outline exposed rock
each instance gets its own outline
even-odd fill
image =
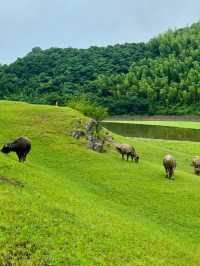
[[[104,146],[104,140],[100,139],[101,138],[93,137],[92,136],[88,138],[88,148],[89,148],[97,152],[103,152]]]
[[[78,139],[81,137],[85,137],[87,141],[87,147],[97,152],[103,152],[105,139],[104,137],[100,137],[99,134],[100,129],[98,121],[92,120],[84,125],[84,127],[83,126],[82,122],[78,120],[74,126],[75,129],[72,132],[72,137],[76,139]],[[82,130],[83,127],[85,130]],[[109,137],[110,139],[110,136]]]
[[[85,136],[85,132],[83,131],[78,130],[74,130],[72,133],[72,137],[76,139],[80,139],[78,138]]]
[[[104,146],[104,139],[100,138],[98,135],[98,126],[99,126],[97,121],[93,120],[90,121],[90,122],[86,124],[85,129],[86,127],[86,138],[88,141],[88,148],[89,148],[97,152],[103,152]]]
[[[96,129],[98,125],[98,122],[94,120],[91,120],[90,122],[86,124],[85,129],[86,127],[86,136],[93,135],[94,135],[95,132],[96,134]]]

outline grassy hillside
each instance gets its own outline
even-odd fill
[[[96,153],[85,148],[83,141],[75,141],[69,135],[72,123],[80,114],[70,109],[45,106],[31,105],[4,101],[0,103],[0,144],[21,135],[26,135],[32,139],[33,148],[25,164],[18,163],[15,154],[5,155],[0,153],[0,176],[4,176],[9,179],[0,182],[0,207],[1,211],[0,220],[0,265],[149,265],[200,265],[200,178],[194,175],[190,164],[192,156],[199,154],[200,144],[196,143],[168,141],[135,139],[128,139],[118,136],[119,141],[133,144],[142,157],[139,165],[122,161],[117,153],[113,151],[101,154]],[[162,164],[162,157],[167,153],[172,153],[176,157],[178,165],[174,181],[165,179]]]

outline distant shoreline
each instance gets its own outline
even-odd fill
[[[121,115],[117,116],[113,116],[109,117],[104,121],[135,121],[133,120],[139,121],[137,120],[146,121],[187,121],[200,122],[200,116],[194,115],[170,115],[156,115],[152,116],[144,115],[136,115],[132,116],[124,115]]]

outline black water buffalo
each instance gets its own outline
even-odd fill
[[[127,162],[129,158],[130,155],[133,162],[133,157],[135,161],[135,162],[139,162],[139,156],[136,152],[133,146],[132,146],[128,144],[115,144],[115,147],[120,154],[122,155],[122,159],[124,159],[124,155],[127,155]]]
[[[10,143],[5,144],[1,150],[3,153],[7,154],[11,152],[16,152],[17,155],[19,159],[19,162],[25,162],[27,154],[30,152],[31,148],[31,141],[26,137],[20,137]]]
[[[175,168],[176,168],[176,162],[174,158],[170,155],[166,155],[163,160],[163,164],[166,172],[166,176],[167,178],[171,178],[173,176]]]
[[[200,156],[195,156],[192,161],[192,165],[194,168],[194,170],[195,174],[200,175]]]

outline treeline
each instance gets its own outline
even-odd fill
[[[95,80],[100,75],[110,76],[111,75],[123,73],[127,73],[132,63],[138,61],[143,58],[147,51],[145,44],[141,43],[142,44],[128,44],[103,47],[92,47],[88,49],[78,49],[68,48],[64,49],[58,48],[52,48],[44,50],[38,47],[32,49],[30,53],[22,59],[18,59],[12,64],[0,67],[0,97],[8,99],[23,100],[36,103],[48,103],[53,104],[57,101],[61,104],[65,104],[67,100],[75,94],[79,94],[84,92],[84,87],[91,81]]]
[[[146,56],[142,59],[132,64],[128,73],[124,74],[113,75],[109,77],[104,76],[100,76],[94,81],[89,84],[85,89],[89,94],[95,91],[96,101],[108,107],[111,114],[200,114],[200,22],[189,27],[175,31],[170,31],[155,38],[145,45],[150,56]]]
[[[25,57],[8,66],[0,66],[0,97],[6,99],[23,100],[38,103],[48,103],[53,104],[57,101],[61,104],[65,104],[75,96],[83,94],[93,101],[107,108],[110,114],[200,114],[200,22],[188,27],[174,31],[170,31],[153,39],[149,43],[130,44],[110,46],[104,48],[92,47],[88,49],[75,49],[71,48],[63,49],[53,48],[46,50],[35,48]]]

